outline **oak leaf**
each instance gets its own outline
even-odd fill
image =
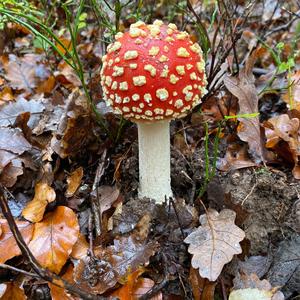
[[[284,300],[284,296],[282,292],[278,291],[278,288],[273,288],[270,283],[266,280],[260,280],[256,274],[253,273],[249,275],[243,274],[239,276],[234,279],[234,289],[229,296],[229,300],[251,300],[255,299],[260,300]]]
[[[239,242],[243,240],[246,234],[238,227],[234,223],[236,215],[234,211],[227,209],[222,210],[219,214],[215,209],[208,209],[207,214],[201,215],[199,219],[201,226],[199,227],[187,237],[185,238],[184,242],[190,244],[188,248],[189,253],[193,254],[192,261],[192,266],[195,268],[199,268],[200,277],[207,278],[211,281],[215,281],[220,274],[224,265],[232,260],[233,255],[238,254],[242,252]]]
[[[2,232],[0,236],[0,263],[4,263],[8,260],[12,258],[21,254],[21,252],[9,227],[7,220],[3,219],[0,219],[0,224],[2,231]],[[32,224],[26,221],[16,221],[17,226],[25,242],[28,244],[32,237],[33,232],[33,228],[34,229]]]
[[[43,222],[35,223],[34,236],[29,244],[29,248],[42,266],[58,274],[72,252],[72,249],[78,238],[79,232],[79,227],[77,218],[75,213],[67,207],[59,206],[54,211],[49,213],[44,217]]]
[[[47,205],[55,200],[56,196],[56,194],[53,188],[48,185],[47,183],[40,182],[36,184],[35,189],[35,194],[33,200],[29,202],[23,210],[22,212],[22,216],[26,219],[34,223],[42,220]]]
[[[238,135],[242,141],[247,142],[249,146],[249,150],[257,164],[264,160],[264,147],[260,128],[260,124],[258,115],[250,115],[258,113],[258,95],[254,83],[255,79],[252,70],[256,59],[259,52],[255,50],[246,63],[245,67],[240,71],[238,77],[229,76],[225,77],[224,82],[226,87],[239,101],[239,108],[238,115],[242,116],[237,118],[240,122],[238,129]]]

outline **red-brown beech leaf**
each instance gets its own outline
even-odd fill
[[[54,211],[49,213],[44,217],[43,222],[35,223],[34,236],[29,244],[29,248],[42,266],[58,274],[72,252],[72,249],[78,238],[79,232],[79,224],[75,213],[67,207],[63,206],[58,206]]]
[[[2,230],[2,234],[0,236],[0,263],[4,263],[8,260],[12,258],[21,254],[21,252],[16,242],[7,222],[8,221],[4,219],[0,219],[0,225]],[[30,223],[26,221],[16,221],[17,226],[25,242],[28,244],[32,237],[33,231],[33,225]]]
[[[4,283],[0,284],[0,299],[3,300],[23,300],[27,299],[23,289],[22,289],[16,284],[12,282],[6,282],[8,283]]]
[[[253,299],[266,300],[284,300],[284,296],[282,292],[278,291],[278,288],[273,288],[270,283],[266,280],[260,280],[256,274],[253,273],[249,275],[243,274],[239,276],[234,279],[234,289],[229,296],[229,300]]]
[[[199,219],[201,226],[199,227],[187,237],[185,238],[184,242],[189,244],[188,251],[193,255],[192,260],[192,265],[195,269],[199,268],[200,277],[207,278],[211,281],[215,281],[217,279],[226,263],[230,262],[234,255],[243,252],[239,243],[244,239],[245,233],[238,227],[234,223],[236,215],[234,211],[227,209],[222,210],[219,214],[215,209],[208,209],[207,214],[201,215]]]
[[[74,275],[75,282],[82,288],[94,294],[100,294],[115,286],[118,281],[122,283],[124,278],[128,273],[136,271],[139,267],[146,264],[151,256],[154,255],[157,250],[158,246],[157,242],[153,241],[147,243],[146,239],[148,234],[150,219],[149,215],[145,215],[137,225],[135,231],[130,235],[116,238],[113,245],[106,248],[97,247],[94,251],[95,257],[91,258],[87,256],[79,261],[79,263],[75,266]],[[99,275],[95,277],[95,271]]]
[[[239,102],[239,108],[238,115],[246,115],[258,113],[258,94],[255,87],[254,83],[255,79],[252,71],[258,52],[255,50],[246,63],[245,68],[239,71],[239,75],[235,77],[231,76],[226,76],[224,79],[224,83],[226,87],[234,96],[238,98]],[[238,135],[242,141],[247,142],[249,146],[249,150],[255,160],[256,163],[259,163],[264,160],[264,145],[261,134],[259,118],[258,116],[246,116],[237,118],[240,122],[238,129]]]

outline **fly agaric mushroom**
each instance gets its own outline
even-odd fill
[[[160,203],[172,195],[170,183],[170,141],[169,124],[171,119],[179,118],[185,116],[188,111],[201,102],[201,98],[206,92],[205,64],[200,46],[192,41],[188,33],[179,31],[175,24],[164,25],[162,21],[156,20],[153,24],[147,25],[143,22],[139,21],[131,25],[129,31],[124,33],[118,32],[115,37],[116,41],[108,46],[106,55],[102,57],[101,83],[106,103],[112,107],[115,113],[120,114],[138,124],[139,150],[139,197],[146,197],[151,198]]]

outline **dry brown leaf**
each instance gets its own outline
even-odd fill
[[[4,263],[8,260],[12,258],[21,254],[21,252],[16,242],[7,222],[8,221],[4,219],[0,219],[1,229],[2,229],[2,233],[0,236],[0,263]],[[33,226],[31,223],[22,221],[16,221],[17,226],[25,242],[28,244],[32,237],[33,231]]]
[[[4,128],[0,127],[0,148],[1,150],[5,150],[19,155],[31,149],[31,146],[18,129],[6,128]]]
[[[264,160],[264,146],[261,134],[259,118],[258,116],[246,116],[249,114],[253,114],[258,113],[258,94],[255,87],[254,83],[255,79],[252,70],[259,51],[254,51],[246,63],[246,66],[239,73],[238,77],[229,76],[225,77],[224,82],[226,87],[234,96],[238,98],[239,102],[239,108],[238,115],[247,115],[244,117],[239,117],[240,124],[238,128],[238,135],[242,141],[247,142],[249,146],[249,150],[254,159],[257,164]]]
[[[225,157],[223,158],[218,159],[217,164],[218,169],[226,172],[234,170],[256,166],[257,164],[250,160],[247,151],[246,145],[241,145],[237,143],[232,143],[227,146]]]
[[[272,288],[271,284],[266,280],[260,280],[256,274],[253,273],[249,275],[243,274],[234,279],[234,289],[229,296],[229,300],[251,300],[255,299],[260,300],[284,300],[284,296],[282,292],[278,291],[278,288]]]
[[[67,179],[67,183],[68,185],[67,190],[65,195],[66,197],[70,197],[74,195],[80,185],[83,175],[83,168],[81,167],[79,167],[71,173],[71,174]]]
[[[8,187],[12,187],[17,181],[17,177],[23,174],[23,169],[22,160],[18,159],[13,159],[2,171],[0,175],[0,182],[3,186]]]
[[[287,114],[283,114],[269,119],[265,124],[265,132],[267,140],[266,147],[273,149],[281,156],[286,160],[290,154],[294,163],[293,174],[296,179],[300,179],[300,168],[299,164],[300,148],[300,120],[297,118],[290,118]],[[288,144],[288,150],[280,151],[283,149],[283,145],[279,144],[282,140]]]
[[[25,296],[24,290],[14,283],[10,282],[8,282],[6,283],[0,284],[0,299],[3,300],[23,300],[27,299],[26,294]]]
[[[69,294],[64,288],[62,288],[50,283],[48,283],[49,286],[52,299],[53,300],[72,300],[79,299],[79,298]],[[65,280],[72,284],[76,284],[75,283],[73,279],[73,267],[74,266],[70,265],[65,273],[62,277]]]
[[[68,156],[73,155],[82,150],[88,139],[93,134],[91,129],[92,125],[91,124],[90,107],[85,96],[77,89],[69,96],[65,109],[65,113],[62,115],[57,129],[51,141],[51,147],[60,157],[65,158]]]
[[[53,202],[56,198],[56,194],[53,188],[48,185],[49,184],[42,182],[40,182],[36,184],[35,189],[35,194],[33,200],[29,202],[23,210],[22,212],[22,216],[26,219],[34,223],[42,220],[47,204]]]
[[[208,280],[200,276],[198,270],[197,270],[192,267],[190,269],[189,280],[192,288],[194,299],[195,300],[213,300],[215,299],[214,294],[215,296],[215,288],[217,283],[215,282],[211,282]]]
[[[79,232],[79,227],[77,218],[74,212],[69,208],[62,206],[58,206],[54,211],[49,213],[44,217],[43,221],[35,224],[34,234],[29,246],[29,247],[33,254],[42,266],[58,274],[72,252],[72,249],[78,238]]]
[[[16,120],[18,116],[26,112],[30,112],[30,118],[27,124],[31,128],[35,127],[37,124],[40,118],[40,114],[44,111],[45,107],[44,106],[40,101],[34,100],[27,101],[27,100],[21,97],[22,98],[19,98],[17,102],[10,102],[6,105],[1,108],[0,115],[0,126],[5,127],[10,126],[15,123]]]
[[[295,109],[299,111],[300,111],[300,70],[297,70],[290,78],[290,82],[292,83],[290,89],[287,90],[286,94],[283,95],[283,99],[288,105],[290,109]]]
[[[10,87],[9,86],[5,86],[1,92],[0,93],[0,105],[6,102],[8,102],[14,100],[14,96]]]
[[[80,259],[86,256],[87,254],[88,248],[89,250],[89,245],[87,241],[86,240],[85,236],[80,233],[78,238],[74,246],[73,247],[72,252],[70,256],[75,259]]]
[[[200,216],[199,220],[201,225],[184,240],[186,243],[190,244],[188,249],[189,253],[193,254],[192,261],[192,266],[199,269],[200,277],[207,278],[211,281],[215,281],[220,274],[225,264],[231,261],[233,255],[243,252],[239,243],[244,239],[245,233],[238,227],[234,223],[236,215],[234,211],[227,209],[222,210],[220,213],[212,209],[208,209],[207,213]]]
[[[20,90],[25,90],[32,93],[32,89],[36,87],[38,80],[48,78],[48,72],[43,65],[39,64],[40,56],[33,54],[27,54],[20,58],[10,53],[8,63],[4,64],[4,68],[6,73],[5,77],[10,83],[11,87]]]
[[[96,257],[92,257],[87,256],[79,261],[79,263],[75,266],[74,275],[75,282],[82,288],[94,294],[103,293],[114,286],[118,282],[123,282],[125,276],[129,273],[135,271],[148,262],[150,257],[155,253],[158,248],[157,242],[146,242],[147,233],[150,225],[150,219],[145,217],[146,218],[142,218],[135,230],[130,236],[122,236],[115,239],[113,245],[106,248],[97,247],[94,251]],[[97,278],[94,276],[94,272],[100,272]]]
[[[129,274],[126,279],[126,283],[121,287],[115,291],[110,295],[109,299],[114,299],[114,297],[116,297],[121,300],[135,300],[139,299],[142,295],[146,294],[154,285],[154,281],[148,278],[144,278],[138,277],[145,271],[141,268],[132,273]],[[158,294],[148,299],[151,300],[162,300],[162,295],[160,291]]]

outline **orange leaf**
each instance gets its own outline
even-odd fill
[[[84,236],[80,233],[79,232],[79,236],[72,250],[71,257],[75,259],[80,259],[86,256],[87,255],[87,251],[89,247],[89,245],[86,240]]]
[[[69,300],[78,299],[80,298],[76,298],[69,294],[67,292],[64,288],[62,288],[50,283],[48,283],[49,286],[52,299],[53,300]],[[62,278],[70,283],[74,284],[73,275],[73,267],[74,266],[70,265],[67,270],[65,274],[62,277]]]
[[[79,232],[79,227],[77,218],[74,212],[67,207],[62,206],[58,206],[55,211],[47,214],[46,215],[43,221],[35,224],[34,234],[29,246],[29,247],[33,254],[42,266],[49,269],[58,274],[67,260],[72,250],[72,249],[78,238]]]
[[[47,204],[54,201],[56,197],[56,194],[53,188],[52,188],[46,183],[40,182],[36,184],[35,189],[35,195],[32,201],[29,202],[23,210],[22,212],[22,216],[26,219],[32,222],[38,222],[42,220]]]
[[[16,284],[12,283],[8,282],[10,283],[6,283],[0,284],[0,296],[1,300],[22,300],[27,299],[23,289],[22,289],[18,286]]]
[[[66,193],[66,197],[70,197],[74,195],[80,184],[83,176],[83,169],[81,166],[71,173],[71,174],[67,179],[68,186],[67,189]]]
[[[113,292],[110,296],[111,298],[116,297],[120,299],[121,300],[134,300],[147,293],[154,285],[154,281],[150,279],[146,278],[137,278],[145,271],[143,270],[145,269],[141,268],[128,275],[126,283],[120,288]],[[154,300],[158,300],[162,299],[162,296],[160,292],[159,294],[149,299]]]
[[[6,220],[4,219],[0,219],[0,224],[2,229],[2,233],[0,236],[0,263],[3,263],[12,258],[21,254],[21,252],[17,244]],[[28,243],[31,239],[33,232],[33,226],[31,223],[22,221],[16,221],[18,228],[22,235],[25,242]]]

